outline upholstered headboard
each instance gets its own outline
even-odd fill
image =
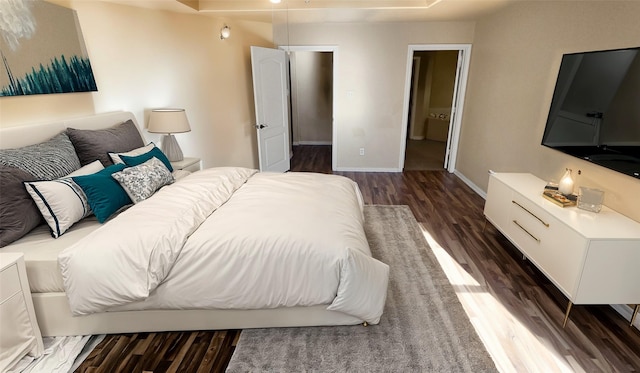
[[[64,120],[55,121],[0,129],[0,149],[16,148],[43,142],[62,132],[68,127],[80,129],[105,129],[132,119],[139,131],[141,130],[134,115],[130,112],[118,111]]]
[[[144,139],[132,113],[123,111],[0,129],[0,189],[0,212],[2,219],[0,226],[0,248],[21,238],[45,220],[49,226],[54,237],[60,236],[74,223],[85,217],[91,203],[88,196],[81,197],[77,190],[83,186],[49,181],[75,173],[77,177],[97,174],[103,169],[113,164],[110,152],[123,153],[144,147]],[[95,200],[111,201],[109,191],[103,191]],[[123,188],[119,195],[123,206],[130,202]],[[109,210],[104,215],[104,221],[116,211]],[[90,206],[94,213],[101,210]]]

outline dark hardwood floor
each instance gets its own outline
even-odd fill
[[[565,371],[608,372],[640,372],[640,331],[629,326],[627,321],[608,306],[574,306],[568,325],[562,329],[562,319],[567,300],[530,262],[524,261],[516,249],[490,224],[485,225],[483,214],[484,200],[455,176],[444,171],[406,171],[402,173],[338,173],[357,181],[367,204],[402,204],[410,206],[417,220],[441,247],[441,255],[451,261],[447,274],[457,275],[471,285],[460,285],[457,281],[454,287],[487,348],[502,371],[529,372]],[[108,335],[76,372],[223,372],[232,354],[240,331],[226,331],[170,332]],[[331,173],[331,152],[328,146],[295,147],[291,170]]]

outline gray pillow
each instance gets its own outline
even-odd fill
[[[0,164],[21,169],[32,175],[39,180],[51,180],[65,176],[74,171],[80,168],[80,162],[76,154],[74,147],[66,134],[63,132],[44,142],[19,148],[11,149],[4,149],[0,150]]]
[[[138,203],[150,197],[159,189],[163,186],[174,182],[174,178],[168,168],[158,159],[154,157],[141,164],[133,167],[129,167],[119,172],[114,173],[111,175],[122,187],[133,202]]]
[[[82,166],[86,165],[96,160],[100,160],[104,167],[114,165],[108,153],[116,153],[127,152],[144,146],[143,140],[135,124],[130,119],[128,121],[110,128],[102,130],[84,130],[67,128],[67,133],[74,147]]]
[[[27,192],[23,184],[24,181],[32,181],[36,179],[33,175],[14,167],[5,166],[0,164],[0,247],[3,247],[20,238],[26,234],[41,223],[42,217],[36,205]]]

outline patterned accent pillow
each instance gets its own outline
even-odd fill
[[[114,164],[108,154],[110,152],[118,153],[121,152],[127,152],[137,148],[143,147],[144,143],[139,131],[134,123],[130,119],[128,121],[110,128],[101,130],[84,130],[68,128],[66,132],[74,146],[81,164],[86,165],[98,159],[106,167]]]
[[[163,186],[171,183],[175,180],[172,175],[163,162],[154,157],[137,166],[127,168],[122,171],[112,174],[112,177],[117,180],[134,203],[138,203],[148,198]]]
[[[100,171],[104,168],[98,159],[92,163],[83,167],[64,178],[48,181],[24,182],[26,189],[33,199],[49,227],[54,238],[58,238],[75,223],[92,213],[86,196],[82,189],[73,181],[72,177],[92,174]]]
[[[63,132],[48,140],[41,143],[14,149],[4,149],[0,150],[0,164],[20,169],[32,175],[39,180],[52,180],[65,176],[81,167],[80,162],[76,154],[75,149],[68,136]]]

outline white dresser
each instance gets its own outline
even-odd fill
[[[0,371],[3,372],[15,365],[23,356],[28,355],[35,357],[41,356],[44,350],[41,334],[36,320],[23,257],[22,253],[0,253]]]
[[[636,304],[634,318],[637,313],[640,302],[640,224],[604,206],[600,214],[571,207],[560,207],[544,198],[542,192],[546,182],[530,174],[518,173],[493,173],[490,177],[484,213],[487,219],[507,238],[559,288],[569,300],[563,325],[565,325],[573,304]]]

